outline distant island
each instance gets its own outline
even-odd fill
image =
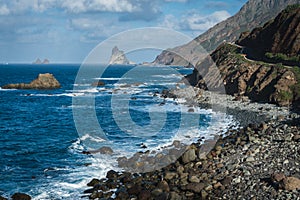
[[[37,60],[31,64],[48,64],[51,62],[49,60],[45,58],[42,62],[39,57],[38,59],[37,57]]]
[[[135,64],[135,63],[128,60],[123,51],[119,50],[117,46],[115,46],[112,50],[112,54],[110,58],[109,64],[112,65],[114,64],[119,65],[126,65]]]

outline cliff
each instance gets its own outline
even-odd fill
[[[279,64],[271,64],[248,60],[240,53],[242,49],[235,45],[225,43],[220,46],[211,54],[211,58],[207,58],[202,62],[197,65],[192,74],[186,77],[190,84],[203,89],[208,89],[219,88],[224,86],[227,94],[239,96],[247,96],[253,101],[273,103],[282,106],[287,106],[293,104],[299,104],[300,99],[299,90],[300,76],[300,71],[298,67],[291,68],[283,66]],[[218,71],[211,67],[215,64],[218,67]]]
[[[239,44],[245,46],[249,49],[249,56],[255,59],[266,60],[266,61],[270,60],[271,62],[273,56],[274,62],[278,61],[288,64],[288,60],[292,65],[296,65],[300,63],[300,4],[290,6],[282,12],[273,20],[267,23],[262,27],[256,28],[251,32],[247,32],[241,35],[240,39],[236,42]]]
[[[233,42],[237,40],[242,32],[251,30],[256,27],[264,25],[269,20],[274,18],[279,13],[288,5],[295,4],[300,2],[299,0],[264,0],[260,1],[254,0],[249,0],[241,9],[237,14],[218,24],[199,36],[189,43],[175,48],[163,51],[153,62],[156,64],[175,65],[187,65],[188,63],[181,58],[183,57],[191,59],[192,63],[197,63],[201,56],[197,50],[200,45],[209,52],[211,52],[221,44],[225,41],[229,42]]]
[[[109,62],[110,65],[116,64],[121,65],[123,65],[134,64],[128,60],[125,55],[123,51],[119,50],[118,47],[115,46],[112,50],[112,54]]]

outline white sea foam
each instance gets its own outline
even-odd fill
[[[99,137],[92,136],[88,134],[86,134],[82,136],[81,135],[80,140],[83,141],[88,140],[101,143],[102,142],[106,141],[105,140]]]
[[[18,89],[4,89],[0,87],[0,91],[14,91]]]

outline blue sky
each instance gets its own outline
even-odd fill
[[[91,50],[102,41],[113,35],[133,28],[154,27],[161,27],[173,29],[194,38],[217,23],[235,14],[247,0],[208,1],[200,0],[0,0],[0,63],[30,63],[39,58],[43,59],[47,58],[53,63],[81,63]],[[140,55],[135,58],[132,54],[130,58],[137,62],[142,61]]]

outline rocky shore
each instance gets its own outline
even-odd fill
[[[94,179],[87,185],[92,188],[85,191],[90,199],[108,199],[112,197],[116,199],[169,199],[173,200],[186,199],[300,199],[300,151],[299,147],[300,137],[300,128],[294,124],[272,120],[268,122],[257,125],[253,124],[237,130],[230,130],[221,138],[217,142],[213,150],[208,153],[202,151],[203,145],[196,144],[192,144],[179,160],[161,170],[142,174],[120,173],[113,171],[109,171],[105,179],[98,180]]]
[[[226,95],[213,96],[208,92],[204,92],[196,99],[201,106],[212,107],[214,103],[228,108],[242,124],[241,128],[229,130],[219,138],[211,150],[211,141],[195,143],[188,146],[181,157],[166,167],[155,171],[144,173],[117,172],[110,170],[104,179],[94,179],[89,182],[84,197],[91,199],[160,199],[173,200],[198,199],[300,199],[300,150],[299,146],[300,138],[299,115],[295,113],[290,114],[287,108],[282,108],[269,104],[260,104],[252,103],[247,99],[240,99]],[[183,91],[177,91],[176,95],[180,96]],[[243,125],[248,122],[252,124]]]

